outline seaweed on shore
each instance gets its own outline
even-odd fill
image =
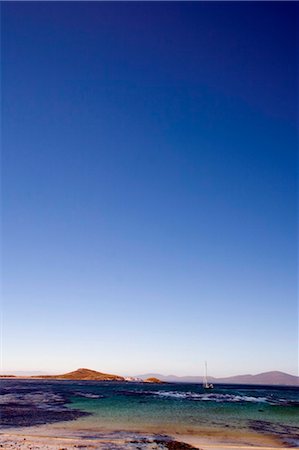
[[[58,410],[57,408],[53,409],[45,409],[39,408],[34,405],[23,405],[11,403],[10,404],[2,405],[0,417],[0,425],[3,427],[23,427],[37,425],[43,425],[49,423],[74,420],[83,416],[90,415],[88,413],[74,409],[70,409],[62,408]]]
[[[284,444],[288,448],[297,447],[299,440],[299,428],[294,426],[286,425],[280,423],[276,423],[276,424],[261,420],[250,420],[250,428],[260,433],[269,435],[274,436],[280,439]]]
[[[152,441],[158,445],[160,445],[164,446],[165,449],[170,450],[192,450],[197,448],[187,443],[171,440],[162,440],[154,439],[156,440]]]
[[[157,448],[165,450],[198,450],[198,448],[186,443],[178,441],[172,439],[167,436],[157,436],[151,439],[147,438],[140,438],[135,440],[131,440],[130,443],[133,444],[139,445],[146,444],[153,444],[157,446],[158,447],[154,447]],[[141,447],[136,447],[139,448],[143,448]]]

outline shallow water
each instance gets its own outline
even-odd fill
[[[248,436],[256,434],[278,438],[286,446],[299,446],[299,390],[295,387],[281,387],[216,385],[213,391],[204,391],[201,385],[172,383],[166,384],[122,383],[86,381],[10,380],[2,380],[0,387],[0,404],[11,416],[7,419],[1,414],[2,425],[11,426],[18,425],[14,410],[25,408],[24,413],[30,414],[30,407],[34,412],[25,425],[53,422],[56,416],[60,420],[78,419],[73,422],[64,423],[67,427],[85,430],[116,430],[146,431],[164,433],[176,432],[183,434],[212,435],[239,435]],[[81,412],[90,413],[90,415],[81,417]]]

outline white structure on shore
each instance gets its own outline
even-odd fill
[[[130,382],[142,382],[144,381],[140,378],[136,377],[125,377],[125,379],[124,377],[125,381]]]

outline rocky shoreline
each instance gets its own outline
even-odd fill
[[[81,417],[91,415],[89,413],[75,409],[71,409],[66,406],[71,402],[67,395],[59,394],[50,391],[40,392],[42,391],[31,392],[25,389],[16,389],[13,394],[8,393],[2,388],[0,400],[1,411],[0,418],[0,425],[2,429],[34,426],[55,423],[65,421],[75,420]]]
[[[199,448],[186,443],[174,440],[167,436],[124,436],[121,432],[119,435],[104,436],[100,439],[98,438],[91,439],[88,437],[74,438],[30,436],[25,437],[20,435],[0,434],[0,448],[7,450],[73,450],[77,449],[88,450],[195,450]]]

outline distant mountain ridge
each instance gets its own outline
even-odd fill
[[[216,384],[218,383],[229,384],[269,385],[276,385],[299,386],[299,377],[282,372],[278,371],[273,371],[269,372],[266,372],[254,375],[250,374],[219,378],[209,376],[209,381]],[[201,376],[181,376],[181,377],[173,375],[164,376],[164,375],[156,373],[146,373],[148,374],[139,375],[140,378],[145,378],[154,377],[158,378],[162,381],[169,382],[179,382],[202,383],[204,378]]]
[[[12,377],[21,378],[50,379],[75,380],[113,381],[127,381],[136,382],[140,381],[149,382],[182,382],[197,383],[201,384],[203,381],[203,376],[180,376],[170,375],[166,376],[156,373],[150,373],[139,375],[136,377],[125,377],[118,375],[104,373],[89,369],[81,368],[68,373],[55,375],[39,375],[23,376],[4,374],[0,374],[0,378],[8,378]],[[262,385],[299,386],[299,377],[278,371],[274,371],[270,372],[266,372],[254,375],[249,374],[218,378],[209,376],[209,382],[216,384],[237,384]]]

